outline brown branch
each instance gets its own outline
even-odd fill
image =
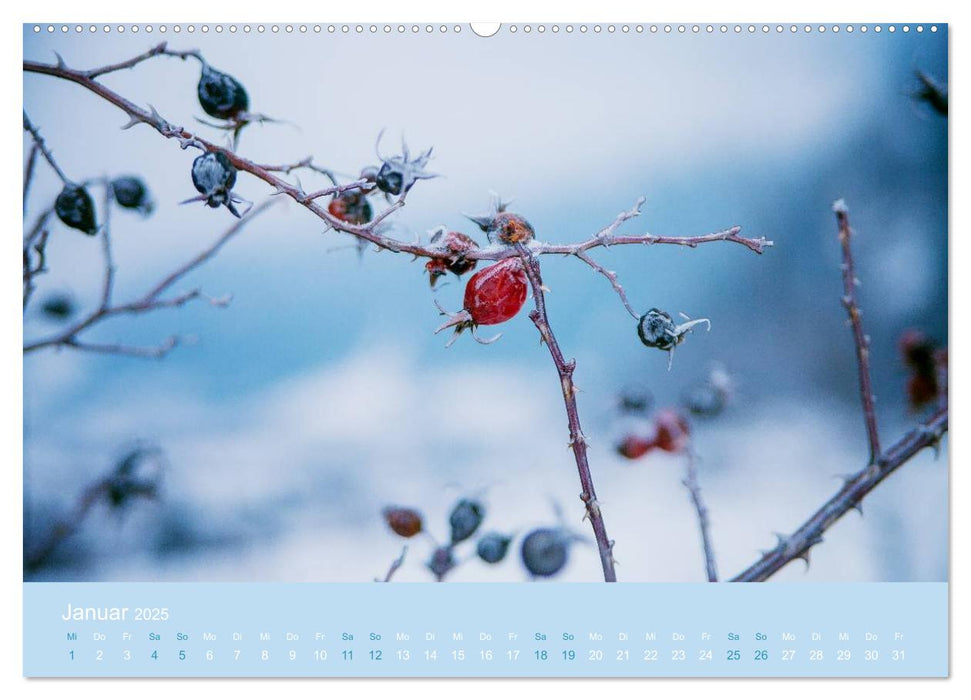
[[[121,70],[129,69],[148,59],[162,55],[182,58],[193,57],[205,64],[203,57],[197,50],[177,51],[167,49],[167,42],[162,42],[140,55],[129,60],[82,72],[87,78],[93,79],[105,74]],[[63,62],[58,55],[60,66],[65,67]]]
[[[384,578],[376,580],[387,583],[391,581],[394,575],[401,566],[403,565],[408,549],[407,545],[403,547],[400,556],[393,560]]]
[[[57,163],[53,157],[53,155],[46,145],[45,141],[36,128],[30,121],[25,111],[23,113],[23,128],[30,133],[36,146],[63,183],[66,185],[71,182]]]
[[[405,205],[403,196],[370,223],[361,225],[350,224],[330,214],[328,210],[314,201],[306,200],[307,195],[298,187],[278,177],[268,170],[228,149],[201,138],[182,127],[169,123],[154,110],[145,110],[90,77],[91,71],[78,71],[62,65],[51,65],[28,61],[23,61],[23,71],[48,75],[68,80],[84,87],[124,111],[130,118],[124,128],[140,124],[149,125],[164,137],[178,140],[183,147],[196,146],[211,152],[222,152],[237,170],[249,173],[269,184],[279,193],[286,195],[309,210],[332,228],[364,239],[383,249],[425,257],[443,257],[444,253],[394,239],[375,232],[376,225],[394,211]]]
[[[617,582],[613,556],[613,542],[608,537],[594,486],[587,455],[587,443],[580,423],[576,399],[576,387],[572,380],[576,364],[574,360],[565,359],[549,324],[546,308],[541,273],[538,261],[521,244],[516,246],[522,261],[533,292],[535,309],[528,315],[539,331],[549,350],[559,375],[568,421],[570,437],[570,446],[574,454],[582,489],[581,496],[598,546],[605,582]]]
[[[116,268],[113,259],[110,235],[112,192],[110,183],[106,182],[104,186],[103,209],[104,207],[101,236],[105,270],[104,274],[101,304],[100,309],[107,310],[110,306]]]
[[[694,248],[702,244],[722,241],[738,243],[758,254],[762,254],[765,249],[774,245],[773,241],[767,240],[763,237],[751,238],[740,236],[741,227],[734,226],[724,230],[696,236],[660,236],[647,233],[642,235],[628,236],[610,235],[599,235],[581,243],[564,245],[538,244],[533,252],[541,254],[555,254],[572,255],[599,247],[607,247],[615,245],[673,245]]]
[[[860,509],[862,501],[873,489],[925,447],[937,445],[948,428],[948,409],[945,407],[907,434],[872,463],[845,479],[843,487],[817,510],[788,537],[778,535],[778,543],[775,548],[764,553],[762,557],[731,580],[744,582],[764,581],[794,559],[803,559],[808,565],[810,548],[822,542],[825,531],[851,509]]]
[[[842,255],[842,265],[843,291],[842,304],[846,308],[853,333],[858,367],[859,387],[870,453],[870,464],[874,463],[881,453],[869,364],[869,339],[863,330],[861,318],[862,314],[856,302],[855,289],[859,282],[855,274],[854,263],[850,244],[851,230],[848,220],[848,211],[842,198],[832,205],[837,218]]]
[[[31,146],[25,166],[24,174],[23,193],[23,215],[26,217],[29,191],[32,183],[37,156],[40,150],[39,145],[34,141]]]
[[[23,350],[24,354],[48,347],[69,347],[85,351],[154,358],[161,358],[178,344],[179,338],[172,337],[156,347],[142,347],[112,344],[95,344],[80,340],[79,334],[106,319],[123,314],[142,313],[167,308],[180,307],[192,300],[204,297],[200,289],[196,289],[168,299],[160,299],[161,294],[168,290],[177,281],[210,259],[251,220],[274,204],[272,198],[254,207],[251,212],[236,222],[207,248],[164,278],[142,297],[126,304],[114,305],[110,303],[111,282],[108,270],[113,268],[107,236],[105,249],[106,269],[102,304],[87,316],[55,336],[25,344]],[[224,301],[209,299],[213,305],[224,306]]]
[[[717,582],[718,580],[715,558],[710,536],[710,526],[707,508],[702,497],[700,486],[698,482],[695,456],[689,449],[686,458],[685,476],[681,483],[687,488],[698,519],[708,582]]]
[[[46,247],[48,236],[47,222],[54,212],[53,208],[49,208],[40,215],[32,228],[24,238],[23,251],[23,307],[24,312],[35,289],[34,278],[39,274],[46,272]],[[34,253],[38,259],[35,265],[33,261]]]
[[[116,106],[128,115],[129,121],[125,128],[145,123],[166,138],[177,139],[184,148],[193,145],[212,151],[223,153],[238,170],[251,174],[303,206],[333,229],[355,236],[386,250],[428,258],[448,258],[448,253],[435,247],[428,247],[399,240],[378,233],[375,226],[405,203],[403,197],[368,224],[354,225],[337,218],[315,202],[318,197],[339,192],[331,189],[308,194],[273,173],[286,171],[287,166],[263,167],[165,120],[154,110],[145,110],[90,77],[103,74],[103,68],[80,72],[61,64],[53,65],[24,60],[23,71],[53,76],[76,83]],[[640,236],[617,236],[612,234],[620,224],[636,215],[642,202],[642,197],[632,210],[622,213],[608,226],[589,240],[570,245],[532,244],[529,250],[535,255],[549,254],[572,255],[598,247],[635,244],[640,245],[668,244],[692,247],[708,242],[725,241],[738,243],[759,254],[773,243],[763,238],[746,238],[739,235],[740,227],[692,237],[672,237],[647,234]],[[500,260],[517,254],[513,248],[490,247],[469,251],[465,256],[471,260]],[[179,55],[166,49],[164,55]]]

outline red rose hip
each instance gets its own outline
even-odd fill
[[[476,326],[500,324],[514,317],[521,309],[526,301],[528,289],[528,280],[522,262],[517,258],[506,258],[478,272],[468,280],[465,291],[463,311],[450,315],[450,320],[437,329],[436,333],[451,327],[455,327],[455,332],[448,344],[451,345],[460,333],[467,328],[474,330]],[[492,339],[484,341],[476,337],[476,341],[487,344],[496,341],[499,335]]]

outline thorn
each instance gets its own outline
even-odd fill
[[[852,509],[857,511],[862,518],[864,514],[862,507],[862,503],[858,501],[859,502],[857,502],[851,506]]]
[[[129,129],[138,124],[141,123],[141,120],[137,119],[133,116],[131,116],[126,124],[120,126],[121,130],[125,130]]]
[[[810,552],[808,548],[805,551],[795,557],[795,558],[800,559],[804,561],[806,566],[806,571],[808,571],[810,567]]]
[[[54,51],[57,60],[56,63],[58,69],[68,69],[68,67],[61,55],[58,52]]]

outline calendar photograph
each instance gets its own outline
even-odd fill
[[[948,79],[946,26],[505,25],[487,38],[462,25],[28,25],[24,26],[23,182],[24,578],[26,582],[572,582],[942,582],[948,580]]]

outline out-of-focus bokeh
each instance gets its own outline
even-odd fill
[[[24,58],[85,68],[123,61],[165,38],[173,49],[200,48],[211,65],[238,78],[250,93],[252,110],[287,121],[244,129],[238,152],[260,163],[290,163],[308,157],[351,178],[376,160],[375,139],[384,128],[383,153],[394,152],[403,135],[413,151],[435,146],[430,168],[443,176],[417,184],[388,234],[410,240],[440,225],[484,238],[461,214],[486,211],[490,189],[510,198],[544,240],[566,243],[588,238],[644,194],[643,214],[622,231],[692,236],[735,225],[776,242],[762,257],[734,244],[596,250],[593,256],[618,273],[634,306],[711,318],[711,332],[696,329],[678,349],[670,372],[666,354],[645,347],[608,282],[575,259],[543,258],[551,323],[567,356],[576,356],[579,404],[596,482],[622,581],[703,580],[704,570],[696,519],[683,485],[684,458],[654,452],[635,462],[619,457],[617,397],[628,387],[649,388],[658,406],[673,405],[719,361],[738,383],[732,403],[716,418],[693,422],[693,442],[720,572],[731,577],[805,519],[867,456],[852,340],[842,306],[839,248],[831,202],[844,197],[857,235],[853,240],[883,439],[888,445],[920,418],[909,409],[898,339],[910,327],[947,344],[947,121],[918,98],[917,70],[947,84],[947,32],[735,35],[508,33],[482,40],[469,32],[378,34],[36,34],[24,27]],[[503,339],[486,348],[465,337],[446,350],[433,300],[458,310],[464,285],[453,277],[433,296],[419,261],[385,252],[358,255],[351,241],[291,202],[280,202],[173,292],[200,286],[211,296],[233,294],[228,309],[199,305],[104,323],[91,340],[154,345],[173,333],[197,339],[159,362],[47,349],[24,357],[25,548],[34,548],[133,447],[158,446],[166,457],[158,497],[111,508],[100,502],[39,568],[25,572],[30,580],[210,580],[369,581],[384,575],[404,543],[382,521],[381,509],[391,504],[418,507],[435,539],[448,538],[448,510],[464,495],[481,499],[488,511],[482,528],[516,535],[508,557],[494,567],[477,560],[469,542],[449,580],[527,580],[518,555],[521,538],[533,527],[566,525],[587,539],[574,545],[561,580],[599,580],[599,561],[583,512],[556,373],[525,311],[502,327]],[[24,107],[70,178],[138,173],[158,204],[150,219],[115,211],[113,224],[118,300],[136,296],[233,224],[229,211],[177,203],[194,195],[189,168],[195,155],[143,125],[121,132],[126,116],[102,99],[67,81],[25,73]],[[947,455],[927,451],[899,471],[827,533],[808,570],[797,560],[774,580],[947,580]],[[25,339],[46,337],[64,324],[41,312],[41,298],[68,291],[82,311],[97,305],[102,272],[99,241],[55,223],[48,248],[49,269],[24,317]],[[225,134],[198,122],[198,63],[161,56],[102,80],[130,100],[218,142]],[[39,161],[25,222],[28,226],[60,190],[56,176]],[[395,580],[427,580],[431,542],[415,537]],[[262,182],[242,173],[235,191],[254,202],[273,194]],[[328,184],[318,174],[292,174],[308,191]]]

